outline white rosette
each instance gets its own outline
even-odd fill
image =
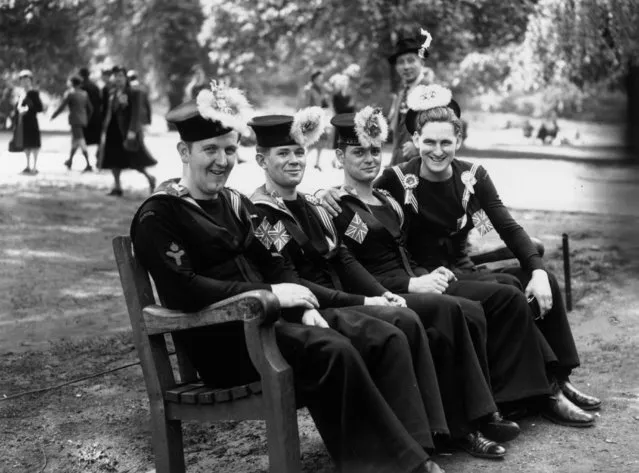
[[[407,94],[407,107],[414,111],[424,111],[432,108],[448,106],[452,99],[452,93],[448,88],[435,84],[428,85],[419,85]]]
[[[360,111],[356,113],[354,118],[355,130],[358,139],[361,145],[365,147],[381,147],[386,140],[389,132],[388,125],[382,113],[381,109],[367,106]]]
[[[251,107],[243,92],[236,88],[227,87],[222,84],[217,84],[216,81],[211,81],[211,85],[209,89],[204,89],[199,92],[196,98],[196,102],[198,111],[203,118],[213,121],[217,121],[221,123],[223,127],[234,129],[244,135],[248,134],[248,129],[246,123],[251,112]]]
[[[315,106],[302,109],[295,113],[291,127],[290,135],[301,147],[308,147],[317,142],[325,131],[327,124],[326,116],[324,111],[321,107]]]

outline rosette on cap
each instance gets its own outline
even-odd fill
[[[223,127],[235,129],[243,134],[248,132],[246,122],[251,111],[251,107],[243,92],[236,88],[228,87],[221,83],[212,80],[209,88],[201,90],[196,97],[196,101],[198,112],[203,118],[221,123]]]
[[[293,117],[293,122],[291,126],[290,135],[300,146],[307,147],[317,142],[325,131],[327,125],[325,111],[320,107],[314,106],[302,109],[295,113]]]
[[[437,84],[431,84],[429,85],[419,85],[407,94],[407,106],[412,110],[417,112],[426,110],[437,107],[448,107],[452,99],[452,93],[449,89]]]
[[[354,118],[355,132],[360,143],[364,147],[381,147],[388,137],[388,125],[380,108],[375,108],[367,106],[355,114]]]

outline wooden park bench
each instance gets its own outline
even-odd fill
[[[148,273],[135,258],[129,236],[120,236],[113,239],[113,247],[132,327],[134,342],[140,359],[150,404],[153,449],[155,456],[156,473],[182,473],[186,472],[183,445],[182,421],[211,422],[225,420],[266,420],[266,426],[270,471],[274,473],[299,473],[301,466],[296,404],[292,370],[277,348],[273,323],[279,318],[280,309],[278,299],[269,291],[251,291],[225,300],[194,313],[186,313],[166,309],[157,304]],[[247,348],[251,359],[261,377],[261,382],[224,389],[216,389],[205,386],[198,378],[196,371],[186,356],[185,345],[180,337],[180,332],[190,329],[215,325],[233,321],[243,322]],[[177,377],[171,365],[165,334],[172,337],[177,357]]]

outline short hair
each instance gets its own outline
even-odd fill
[[[70,81],[73,86],[79,86],[81,85],[83,81],[82,80],[79,76],[75,76],[75,75],[70,78]]]
[[[452,124],[454,129],[455,133],[461,136],[463,133],[463,126],[461,120],[454,112],[451,108],[444,106],[440,106],[416,113],[414,120],[414,129],[421,133],[421,130],[426,123],[435,122],[447,122]]]
[[[80,68],[78,73],[80,77],[85,78],[83,79],[88,79],[90,75],[89,69],[87,67],[84,67]]]
[[[316,80],[314,79],[322,74],[322,71],[320,70],[316,70],[312,72],[310,77],[311,81]]]

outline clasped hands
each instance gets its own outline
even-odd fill
[[[441,294],[445,293],[449,286],[449,282],[457,280],[457,279],[453,272],[444,266],[440,266],[429,273],[418,277],[414,277],[409,280],[408,293],[430,293]]]

